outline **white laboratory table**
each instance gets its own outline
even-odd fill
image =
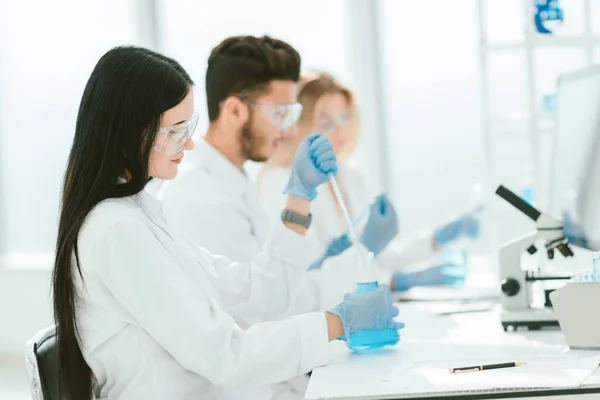
[[[583,383],[586,387],[564,392],[555,389],[548,392],[497,393],[448,396],[435,396],[403,395],[402,390],[392,382],[384,381],[400,362],[408,360],[416,363],[428,360],[464,358],[464,354],[453,354],[453,349],[460,348],[463,353],[466,346],[471,354],[485,354],[485,358],[506,357],[502,350],[509,346],[514,351],[515,346],[523,346],[524,351],[530,352],[537,347],[547,348],[551,345],[558,353],[567,347],[560,330],[504,332],[500,322],[498,305],[487,311],[457,314],[439,315],[449,303],[414,302],[400,304],[400,319],[406,323],[406,327],[401,331],[401,342],[394,347],[375,350],[360,354],[354,354],[339,343],[335,343],[331,363],[313,371],[305,398],[310,400],[325,399],[359,399],[446,398],[476,399],[489,398],[515,398],[582,399],[600,399],[600,373],[598,369]]]

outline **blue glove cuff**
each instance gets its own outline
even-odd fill
[[[296,173],[297,172],[293,171],[287,184],[283,192],[285,194],[291,195],[297,197],[307,199],[311,201],[317,197],[317,193],[316,189],[308,190],[301,185],[300,180],[296,178]]]
[[[448,244],[451,240],[449,240],[448,236],[443,232],[443,228],[438,230],[434,233],[434,240],[437,246],[441,248]]]
[[[340,340],[342,340],[346,341],[347,336],[348,338],[350,328],[349,327],[346,323],[342,315],[344,313],[339,309],[344,305],[340,303],[335,307],[327,312],[331,314],[339,317],[343,327],[344,334],[338,338],[336,339],[345,338]]]
[[[323,263],[325,260],[325,258],[321,258],[311,264],[308,268],[309,272],[311,270],[316,270],[321,268]]]
[[[392,279],[392,286],[393,284],[392,290],[397,291],[407,291],[413,286],[410,280],[408,275],[401,272],[395,272]]]
[[[371,252],[372,252],[375,257],[379,254],[379,247],[372,243],[366,238],[365,237],[364,232],[360,239],[361,243]]]

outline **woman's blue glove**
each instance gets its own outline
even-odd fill
[[[292,170],[290,178],[284,190],[284,193],[298,197],[308,199],[312,201],[317,195],[316,188],[321,184],[328,181],[328,174],[332,173],[336,176],[338,167],[335,154],[329,141],[320,134],[316,133],[308,136],[302,141],[297,150],[292,165]]]
[[[336,256],[342,253],[350,247],[352,243],[347,233],[345,233],[340,236],[331,240],[328,245],[322,257],[309,266],[308,270],[320,269],[323,263],[327,258]]]
[[[565,212],[563,215],[563,228],[564,234],[570,243],[576,246],[584,248],[589,249],[589,244],[583,228],[572,220],[569,214]]]
[[[346,294],[343,301],[328,312],[340,318],[344,329],[344,335],[346,339],[352,334],[362,330],[402,329],[405,325],[392,319],[398,315],[398,308],[393,305],[394,300],[389,290],[384,286],[380,286],[371,292],[357,293],[350,293]]]
[[[380,194],[371,205],[369,211],[369,217],[360,239],[363,244],[376,256],[381,252],[398,233],[398,220],[396,212],[393,205],[385,194]]]
[[[405,291],[416,286],[429,286],[446,285],[459,286],[465,282],[468,267],[464,264],[459,264],[448,262],[419,271],[407,273],[399,272],[395,272],[392,283],[392,289],[395,291]]]
[[[434,239],[437,246],[442,247],[464,236],[468,237],[472,239],[478,237],[480,229],[478,218],[473,213],[461,217],[439,228],[434,234]]]

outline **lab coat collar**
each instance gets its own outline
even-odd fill
[[[156,198],[151,194],[147,190],[148,184],[144,189],[138,193],[133,195],[132,198],[144,211],[148,215],[152,217],[159,217],[164,220],[163,214],[164,215],[163,211],[162,202]],[[117,180],[117,184],[123,184],[127,182],[124,178],[120,177]]]
[[[162,202],[153,196],[145,189],[133,196],[135,200],[145,212],[147,214],[152,217],[163,217],[163,209]]]
[[[241,171],[221,153],[210,144],[202,137],[196,144],[196,149],[190,153],[189,161],[192,166],[196,168],[201,168],[218,177],[217,181],[223,182],[225,187],[233,194],[240,195],[248,191],[252,186],[250,181],[247,176],[245,170]]]
[[[163,203],[145,189],[131,197],[137,203],[154,224],[164,231],[171,239],[175,240],[175,235],[171,230],[166,219],[163,209]]]

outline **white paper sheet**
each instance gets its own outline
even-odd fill
[[[568,388],[580,386],[585,380],[597,367],[600,363],[600,352],[568,352],[558,357],[554,355],[546,357],[540,356],[533,358],[519,358],[509,357],[502,359],[482,359],[442,361],[428,361],[413,365],[400,365],[384,380],[402,388],[407,392],[435,392],[488,389],[519,388]],[[450,374],[449,369],[455,367],[463,367],[513,361],[522,361],[528,364],[516,367],[459,374]]]

